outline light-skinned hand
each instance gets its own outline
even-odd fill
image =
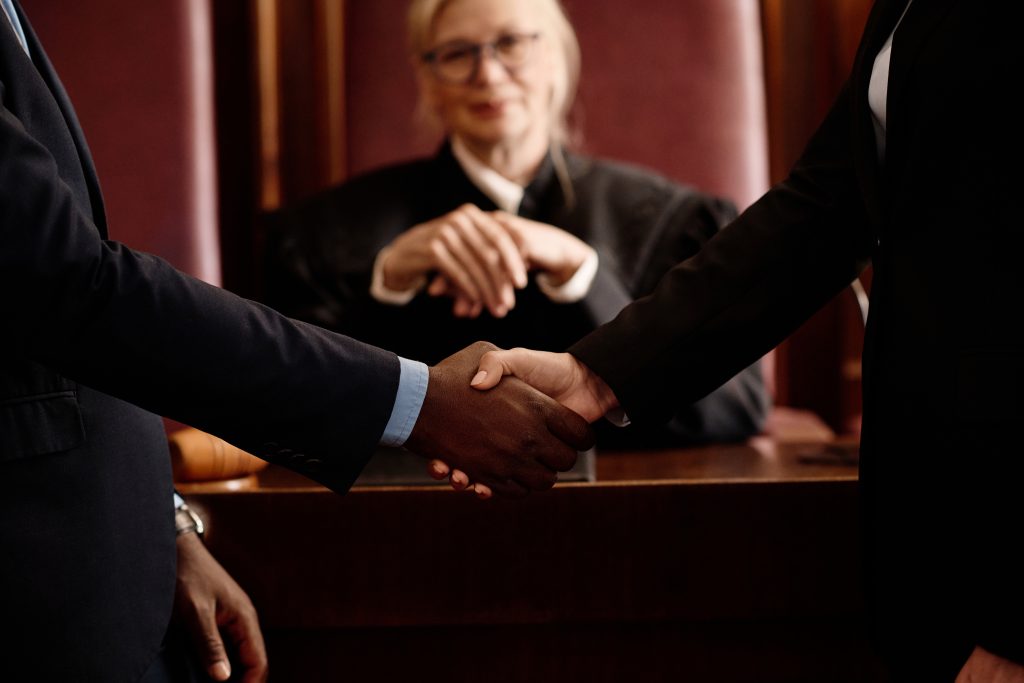
[[[549,277],[551,284],[557,286],[565,283],[574,275],[593,250],[589,245],[570,233],[557,227],[496,210],[490,214],[512,237],[529,269],[546,273]]]
[[[396,291],[408,290],[429,273],[437,272],[460,292],[471,308],[456,309],[456,314],[471,317],[477,316],[484,306],[496,317],[503,317],[515,304],[514,289],[526,287],[526,266],[516,244],[508,232],[491,216],[474,205],[466,204],[438,218],[416,226],[398,236],[389,246],[389,251],[382,265],[385,286]],[[436,296],[436,279],[428,291]]]

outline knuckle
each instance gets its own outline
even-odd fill
[[[548,406],[541,400],[538,397],[534,396],[527,404],[530,410],[537,418],[542,419],[547,416]]]
[[[250,600],[246,598],[239,607],[238,610],[241,617],[246,620],[254,622],[258,620],[258,614],[254,606]]]
[[[480,352],[485,352],[481,360],[490,359],[499,348],[490,342],[481,340],[472,344],[472,350]]]
[[[521,453],[532,453],[540,444],[540,440],[537,435],[533,430],[526,430],[521,433],[519,440],[519,446]]]
[[[216,634],[204,634],[202,641],[204,648],[208,655],[211,659],[220,658],[225,656],[225,649],[222,641]]]

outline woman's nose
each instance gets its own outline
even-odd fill
[[[474,76],[474,82],[484,83],[499,82],[508,78],[509,74],[508,70],[501,62],[498,58],[493,48],[481,50],[478,67]]]

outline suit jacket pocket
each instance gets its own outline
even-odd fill
[[[68,390],[29,396],[6,399],[0,402],[0,461],[8,461],[33,456],[66,451],[81,445],[85,439],[85,430],[75,392]]]

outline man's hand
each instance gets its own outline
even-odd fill
[[[493,391],[481,392],[470,388],[470,381],[477,372],[483,355],[498,348],[479,341],[431,368],[427,393],[416,424],[406,444],[407,448],[424,456],[443,460],[481,484],[500,494],[522,495],[527,492],[552,488],[557,478],[557,471],[566,471],[572,467],[579,451],[589,449],[593,443],[593,433],[585,421],[543,394],[514,379],[506,381]]]
[[[493,350],[483,355],[470,385],[478,390],[489,390],[499,384],[504,376],[511,375],[560,402],[580,415],[589,422],[595,421],[618,406],[618,401],[605,382],[570,354],[541,352],[518,348],[509,350]],[[481,498],[490,498],[491,491],[487,483],[479,480],[448,459],[442,457],[430,461],[427,472],[436,479],[448,478],[453,488],[475,492]]]
[[[991,653],[979,646],[975,648],[956,679],[956,683],[1024,683],[1024,666]]]
[[[247,683],[260,683],[267,679],[267,659],[263,639],[254,607],[246,594],[210,554],[196,534],[186,533],[178,536],[177,582],[174,609],[175,617],[186,630],[208,675],[215,681],[227,681],[231,675],[231,667],[221,633],[227,636],[237,661],[244,670],[241,680]]]

